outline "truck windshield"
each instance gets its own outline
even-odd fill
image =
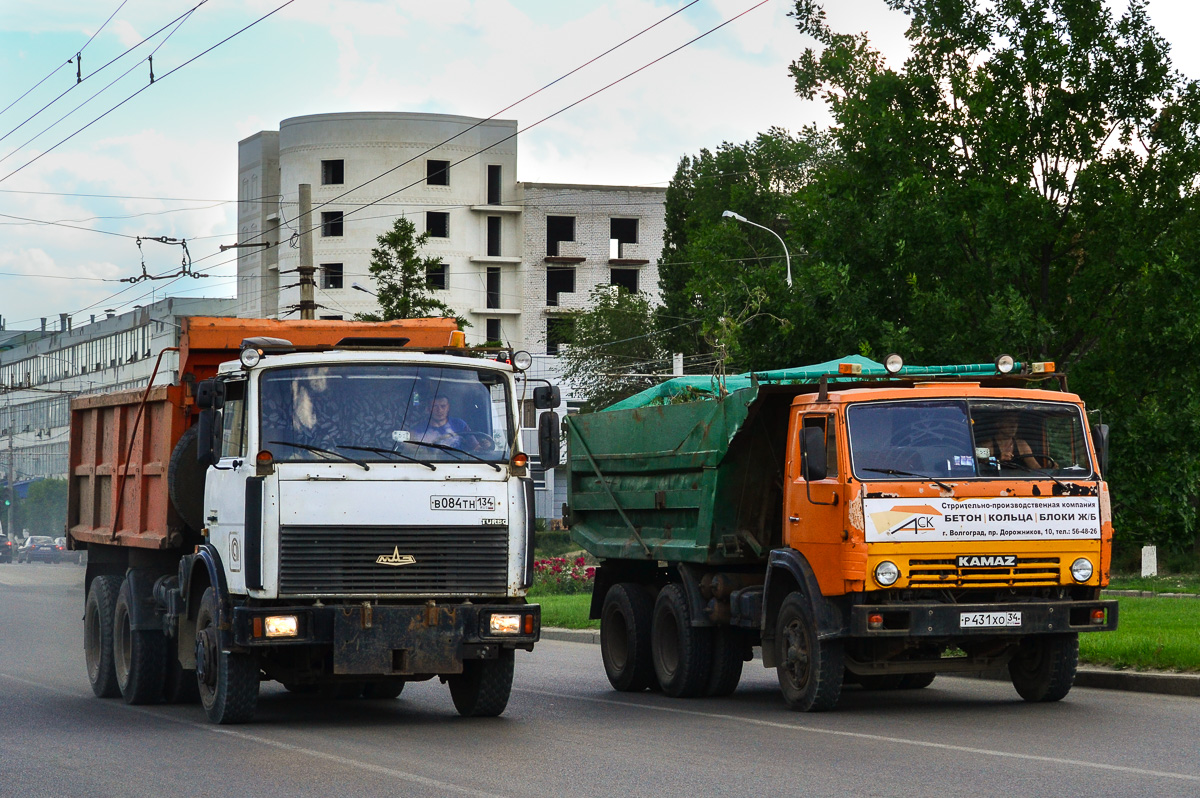
[[[376,462],[454,462],[483,460],[490,463],[508,461],[512,441],[511,402],[502,373],[461,367],[423,366],[403,364],[348,364],[281,368],[265,371],[260,380],[260,447],[270,450],[276,461],[339,461],[345,458]]]
[[[863,480],[906,478],[955,479],[979,478],[1034,479],[1050,477],[1079,479],[1091,476],[1092,468],[1080,408],[1064,403],[969,399],[867,403],[851,406],[846,414],[854,475]]]

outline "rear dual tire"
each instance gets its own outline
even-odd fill
[[[114,632],[112,654],[117,684],[126,703],[134,705],[163,702],[167,668],[167,643],[165,635],[159,630],[133,630],[132,606],[134,601],[131,582],[126,578],[120,588],[114,608],[113,621]]]

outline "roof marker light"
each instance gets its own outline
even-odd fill
[[[1045,362],[1037,362],[1029,364],[1031,373],[1051,373],[1055,372],[1055,362],[1051,361]]]
[[[844,362],[838,364],[838,374],[862,374],[862,368],[861,364]]]

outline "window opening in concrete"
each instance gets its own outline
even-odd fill
[[[450,185],[449,176],[450,162],[445,160],[433,160],[431,159],[427,161],[427,177],[426,181],[427,185],[435,185],[446,186]]]
[[[318,318],[324,320],[343,320],[343,315],[323,315]]]
[[[487,255],[490,257],[499,257],[501,254],[501,217],[497,216],[487,216]]]
[[[447,274],[448,266],[444,263],[439,264],[426,267],[426,287],[433,290],[447,290],[448,283]]]
[[[614,286],[618,286],[632,293],[638,293],[638,270],[629,268],[612,268],[610,271],[610,284]]]
[[[426,230],[432,238],[449,238],[449,212],[430,211],[426,213]]]
[[[337,211],[330,212],[322,212],[321,217],[322,224],[321,233],[322,237],[339,237],[343,236],[343,212]]]
[[[488,267],[486,281],[486,307],[490,309],[497,309],[501,307],[501,267]]]
[[[547,306],[559,306],[559,293],[573,293],[575,289],[575,267],[547,267]]]
[[[486,329],[486,337],[488,342],[502,343],[501,320],[498,318],[488,318],[485,325]]]
[[[547,256],[559,256],[559,241],[575,241],[575,218],[570,216],[547,216]]]
[[[610,257],[617,258],[626,257],[626,245],[636,244],[638,240],[638,220],[627,218],[611,218],[610,223]]]
[[[501,165],[495,164],[489,164],[487,168],[487,204],[493,205],[497,205],[501,204],[501,181],[502,169]]]
[[[547,319],[546,338],[547,343],[546,350],[547,354],[552,355],[560,354],[560,348],[570,344],[573,340],[574,328],[574,318],[556,317]]]
[[[321,278],[321,289],[339,289],[343,288],[343,264],[339,263],[320,264]]]
[[[344,184],[345,180],[344,175],[344,160],[339,159],[335,160],[321,160],[322,185],[333,185]]]

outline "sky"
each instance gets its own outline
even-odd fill
[[[119,313],[166,296],[234,296],[233,255],[217,249],[236,240],[237,141],[298,115],[356,111],[422,111],[519,120],[518,181],[666,186],[681,157],[728,142],[743,142],[773,126],[791,130],[829,121],[822,104],[796,97],[787,66],[813,43],[801,35],[788,15],[792,0],[470,0],[294,0],[274,13],[287,0],[10,0],[0,4],[0,316],[8,329],[36,329],[42,316],[54,328],[60,313],[71,313],[76,326],[111,309]],[[906,18],[879,0],[826,0],[829,22],[835,30],[865,32],[895,67],[904,61]],[[1193,0],[1150,0],[1150,19],[1173,45],[1174,64],[1186,75],[1200,78],[1200,49],[1186,46],[1200,16]],[[128,283],[121,279],[179,270],[183,250],[137,237],[185,239],[198,279]],[[656,27],[527,100],[529,95],[652,25]]]

